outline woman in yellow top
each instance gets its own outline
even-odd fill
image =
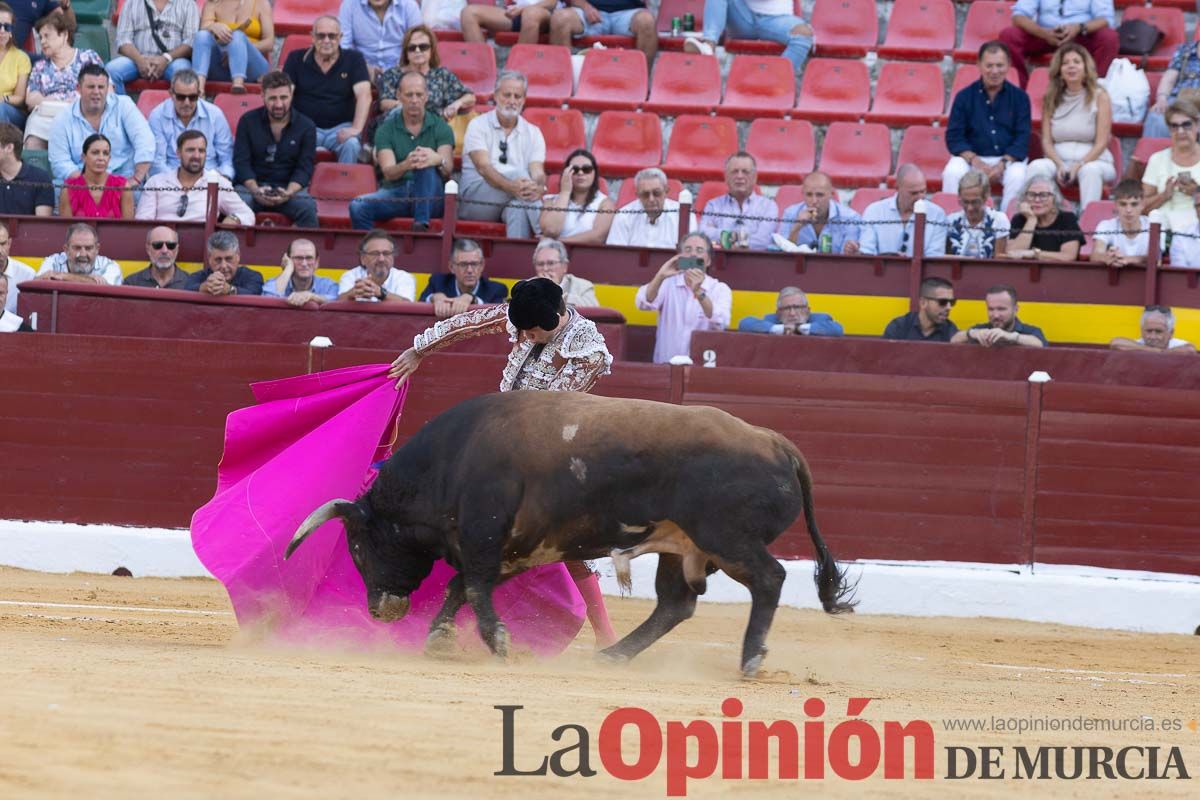
[[[13,42],[13,25],[14,15],[11,6],[4,2],[0,2],[0,122],[7,122],[24,129],[26,115],[23,110],[31,67],[31,59],[21,48]]]
[[[204,95],[204,85],[207,78],[232,81],[231,92],[244,94],[246,81],[255,81],[269,70],[269,57],[274,48],[275,40],[271,4],[266,0],[209,0],[204,6],[198,31],[194,39],[192,59],[193,67],[200,77],[200,94]]]

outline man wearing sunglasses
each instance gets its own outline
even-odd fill
[[[148,231],[146,239],[146,250],[150,260],[149,265],[145,268],[128,276],[124,281],[124,285],[151,288],[184,290],[190,274],[179,268],[176,262],[178,254],[178,235],[174,229],[164,226],[155,226]]]
[[[159,220],[173,222],[205,222],[208,202],[207,188],[212,182],[218,185],[218,218],[221,223],[250,226],[255,224],[255,214],[242,199],[228,179],[213,170],[207,170],[207,142],[203,133],[196,130],[185,130],[177,139],[178,168],[172,172],[164,172],[150,178],[138,201],[135,217],[140,220]]]
[[[234,177],[233,150],[233,134],[223,112],[214,104],[203,99],[200,88],[200,78],[192,69],[178,71],[171,80],[170,97],[155,107],[147,117],[156,145],[154,160],[151,167],[151,175],[175,171],[180,165],[177,146],[179,136],[186,130],[194,130],[204,134],[206,142],[206,169],[215,171],[232,181]]]
[[[950,342],[958,331],[955,325],[949,318],[951,309],[956,303],[953,286],[948,280],[932,277],[924,280],[920,285],[920,295],[918,303],[918,310],[893,319],[887,326],[883,334],[883,339],[894,340]]]
[[[294,108],[314,121],[317,128],[317,147],[334,152],[339,163],[358,163],[361,150],[361,135],[367,123],[371,102],[371,83],[365,60],[357,50],[340,48],[341,28],[337,18],[330,16],[318,16],[313,25],[311,48],[290,53],[283,67],[295,85]]]
[[[199,27],[199,6],[191,0],[127,0],[120,10],[115,39],[119,44],[117,57],[108,62],[106,69],[111,77],[114,91],[118,94],[125,94],[125,83],[139,78],[150,80],[170,79],[179,70],[191,68],[192,41]]]

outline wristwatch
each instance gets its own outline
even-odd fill
[[[380,302],[385,301],[388,295],[385,289],[381,285],[377,298]]]
[[[695,295],[695,296],[698,301],[703,301],[707,296],[707,292],[703,289]]]

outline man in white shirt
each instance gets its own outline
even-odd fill
[[[6,308],[7,298],[10,292],[10,282],[8,276],[0,271],[0,333],[5,333],[21,331],[28,331],[33,330],[24,319]]]
[[[177,140],[179,167],[175,170],[154,175],[148,180],[137,204],[136,219],[143,220],[202,222],[206,220],[207,204],[207,188],[210,183],[218,184],[218,218],[220,222],[251,226],[255,224],[255,214],[236,191],[228,179],[214,170],[207,170],[207,139],[204,133],[193,129],[182,131]]]
[[[638,199],[618,210],[607,238],[607,244],[614,245],[675,249],[679,240],[679,203],[667,197],[668,181],[666,174],[660,169],[652,167],[639,171],[634,179]],[[688,231],[696,230],[695,215],[689,215]]]
[[[595,307],[599,305],[592,282],[568,273],[569,259],[567,249],[560,241],[546,238],[540,241],[533,253],[533,262],[534,274],[538,277],[549,279],[562,288],[564,301],[569,305],[576,306]]]
[[[385,231],[377,229],[369,232],[364,236],[359,245],[360,265],[344,272],[338,284],[338,300],[353,300],[365,302],[379,302],[414,301],[416,294],[415,280],[409,272],[394,267],[395,243],[392,237]]]
[[[1135,340],[1124,337],[1116,337],[1110,342],[1110,347],[1115,350],[1146,352],[1162,354],[1185,355],[1197,353],[1197,348],[1190,342],[1173,336],[1175,328],[1175,318],[1170,307],[1159,305],[1148,305],[1141,316],[1141,337]]]
[[[508,238],[529,238],[539,232],[540,200],[545,191],[546,179],[544,168],[546,145],[540,129],[521,117],[527,89],[527,79],[519,72],[504,70],[498,76],[494,97],[495,109],[472,120],[469,124],[464,138],[461,188],[459,196],[458,215],[460,219],[491,222],[504,221]]]
[[[5,275],[9,281],[9,288],[4,308],[8,312],[15,313],[19,294],[18,284],[35,277],[35,270],[27,264],[9,255],[12,239],[6,225],[0,221],[0,275]]]
[[[1116,216],[1104,219],[1097,226],[1093,239],[1093,247],[1089,261],[1104,263],[1111,267],[1138,266],[1145,265],[1149,250],[1149,237],[1150,219],[1141,213],[1144,203],[1141,181],[1135,179],[1125,179],[1118,183],[1113,192]],[[1160,256],[1162,252],[1163,236],[1160,240]]]
[[[918,166],[909,163],[899,166],[896,175],[897,194],[870,204],[864,211],[860,252],[864,255],[898,254],[912,256],[915,222],[915,204],[917,200],[925,200],[927,189],[926,179]],[[928,258],[945,256],[946,252],[946,215],[943,209],[931,202],[925,202],[924,256]]]
[[[99,253],[100,243],[97,232],[90,224],[76,223],[68,226],[64,252],[53,254],[44,259],[35,277],[52,280],[116,286],[123,283],[122,269],[117,263]]]

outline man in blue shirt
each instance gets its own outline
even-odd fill
[[[858,252],[859,245],[861,216],[851,208],[837,201],[832,182],[827,174],[815,170],[805,178],[802,184],[805,201],[788,207],[784,211],[776,233],[798,245],[806,245],[816,252],[824,252],[852,254]],[[821,240],[828,235],[828,250]]]
[[[1112,61],[1118,53],[1120,43],[1115,28],[1113,0],[1018,0],[1013,10],[1012,25],[1001,32],[999,38],[1012,53],[1022,89],[1026,87],[1029,76],[1025,59],[1052,52],[1068,42],[1075,41],[1089,51],[1095,61],[1098,75],[1105,76]]]
[[[340,48],[358,50],[366,60],[372,84],[381,72],[395,66],[401,62],[403,41],[407,30],[422,24],[421,12],[415,0],[342,0],[338,14],[341,30]]]
[[[865,255],[880,255],[887,254],[912,256],[915,237],[915,207],[918,200],[923,201],[926,218],[923,253],[926,258],[945,256],[947,230],[945,210],[926,199],[927,185],[924,175],[915,164],[908,163],[900,166],[896,173],[897,194],[870,204],[863,213],[860,252]]]
[[[951,157],[943,171],[942,192],[957,193],[959,181],[971,168],[983,172],[990,181],[1003,180],[1003,198],[1000,208],[1004,210],[1022,189],[1026,174],[1026,161],[1031,131],[1029,96],[1023,90],[1006,81],[1011,61],[1004,43],[995,40],[984,43],[980,48],[978,61],[981,78],[960,91],[954,98],[944,140]]]
[[[319,256],[315,244],[310,240],[301,238],[292,240],[284,257],[283,268],[279,276],[263,284],[262,296],[285,298],[291,306],[301,307],[309,303],[321,304],[338,299],[338,284],[331,279],[315,275],[319,265]]]
[[[654,17],[646,8],[644,0],[571,0],[569,7],[557,9],[551,16],[550,29],[550,44],[570,46],[573,38],[607,35],[620,36],[634,36],[635,46],[645,54],[648,65],[652,63],[657,51],[658,41]]]
[[[99,133],[107,137],[111,145],[109,172],[127,178],[134,187],[140,187],[148,176],[155,150],[155,142],[148,123],[129,97],[109,93],[109,76],[102,65],[88,64],[81,68],[78,77],[78,99],[54,121],[49,140],[49,158],[54,178],[59,181],[80,173],[83,167],[82,143],[92,134]]]
[[[828,314],[812,312],[806,295],[799,287],[789,286],[780,291],[777,300],[777,309],[775,314],[769,314],[762,318],[750,317],[743,318],[738,325],[738,331],[784,335],[843,336],[843,327]]]
[[[199,86],[199,76],[191,69],[176,71],[171,82],[171,96],[153,109],[149,115],[148,122],[155,140],[155,153],[150,175],[177,170],[180,166],[176,143],[180,134],[187,130],[195,130],[204,134],[207,144],[207,161],[204,168],[214,170],[232,181],[234,177],[232,132],[222,110],[202,98]]]

